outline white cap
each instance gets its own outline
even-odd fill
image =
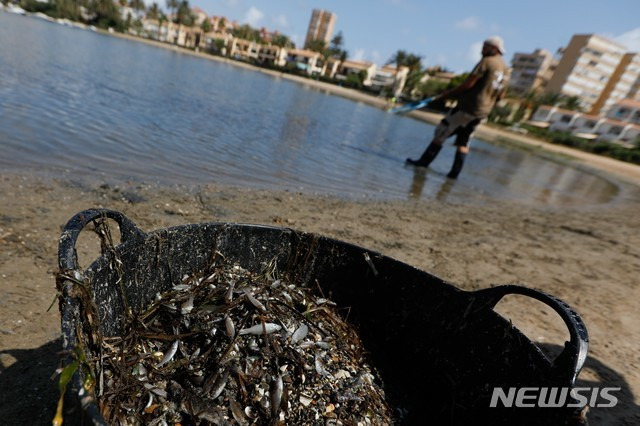
[[[492,36],[488,38],[487,38],[484,43],[495,47],[499,50],[501,54],[505,54],[504,42],[502,38],[498,36]]]

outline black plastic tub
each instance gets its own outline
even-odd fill
[[[351,307],[348,320],[355,325],[370,356],[370,362],[380,374],[389,401],[401,424],[540,424],[551,425],[572,424],[576,409],[566,405],[552,408],[489,408],[494,388],[551,387],[572,388],[587,355],[588,335],[582,320],[567,304],[550,295],[528,288],[510,285],[489,288],[473,292],[463,291],[435,276],[375,252],[329,238],[284,228],[228,223],[203,223],[143,232],[121,213],[103,209],[81,211],[68,222],[60,238],[58,287],[62,294],[61,301],[64,365],[72,362],[73,348],[81,342],[90,355],[95,355],[91,335],[98,326],[103,336],[118,335],[125,305],[135,311],[149,304],[157,292],[167,290],[183,276],[204,269],[216,251],[248,270],[260,271],[267,262],[275,261],[279,271],[304,284],[320,285],[325,295],[340,306]],[[553,308],[568,327],[570,338],[558,358],[550,361],[534,343],[492,309],[507,294],[520,294],[534,298]],[[118,223],[122,242],[113,249],[107,250],[85,270],[79,270],[75,246],[79,233],[90,223],[109,218]],[[83,374],[78,370],[67,389],[68,419],[74,417],[86,424],[104,424],[95,397],[83,390]],[[87,318],[85,305],[93,302],[100,318]],[[88,292],[78,288],[78,280],[85,282]]]

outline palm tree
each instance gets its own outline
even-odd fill
[[[422,69],[422,56],[413,54],[408,54],[403,65],[407,66],[412,72],[417,71],[421,71]]]
[[[318,39],[314,39],[309,42],[306,47],[307,49],[323,54],[327,49],[326,42],[323,40]]]
[[[205,19],[202,23],[201,28],[205,34],[210,32],[212,27],[210,22],[209,19]]]
[[[169,11],[170,12],[174,11],[177,9],[178,5],[178,0],[166,0],[166,5]],[[173,17],[174,22],[176,18],[176,17],[174,13],[172,13]]]
[[[129,5],[132,8],[137,11],[140,11],[145,9],[145,4],[143,0],[130,0]]]
[[[272,40],[272,44],[281,47],[288,48],[292,48],[293,44],[289,38],[285,35],[281,34],[278,34],[274,36]]]
[[[408,55],[406,51],[402,50],[398,50],[395,54],[393,54],[391,58],[387,61],[386,65],[392,64],[396,64],[396,69],[398,69],[402,66],[405,65]]]
[[[159,7],[157,3],[153,3],[148,9],[147,14],[148,18],[155,20],[159,19],[160,12]]]
[[[561,101],[561,106],[564,108],[568,110],[577,111],[582,111],[583,109],[581,98],[577,96],[567,96],[569,97],[564,97]]]
[[[178,4],[177,15],[177,22],[184,25],[191,27],[193,26],[195,21],[194,16],[191,10],[188,0],[183,0]]]

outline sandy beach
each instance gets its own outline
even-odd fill
[[[381,201],[358,201],[286,191],[263,191],[212,185],[166,187],[130,182],[112,185],[61,177],[53,180],[31,175],[0,173],[0,405],[0,418],[10,423],[49,424],[55,411],[58,384],[52,377],[58,365],[60,342],[60,319],[56,303],[47,311],[56,296],[54,276],[57,269],[57,245],[62,227],[75,213],[90,207],[105,207],[123,212],[145,231],[182,224],[223,221],[275,225],[321,234],[374,250],[432,273],[462,289],[473,290],[501,284],[514,283],[546,291],[566,301],[582,316],[591,337],[589,357],[578,381],[578,385],[621,387],[616,408],[593,408],[588,416],[593,424],[640,425],[640,316],[638,312],[640,264],[640,167],[550,145],[517,134],[484,126],[477,136],[524,143],[536,149],[560,152],[610,176],[622,189],[619,199],[608,205],[557,209],[503,202],[482,206],[446,203],[437,200]],[[499,312],[510,318],[530,339],[545,345],[562,346],[569,335],[557,315],[541,304],[514,296],[497,305]],[[374,103],[385,101],[305,79],[304,84],[364,102]],[[80,262],[85,266],[98,255],[98,241],[89,235],[78,244]],[[415,118],[436,122],[439,116],[418,111]]]

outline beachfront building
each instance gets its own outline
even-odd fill
[[[211,32],[216,33],[226,33],[230,32],[231,28],[229,21],[226,17],[220,16],[213,16],[208,19],[211,25]]]
[[[322,61],[322,57],[320,53],[314,51],[298,49],[291,49],[286,51],[286,62],[294,64],[294,66],[310,75],[318,75],[323,73]]]
[[[636,53],[626,53],[622,58],[616,69],[593,107],[593,109],[602,113],[606,113],[614,104],[624,99],[628,99],[640,101],[640,54]]]
[[[261,64],[266,64],[279,67],[283,67],[286,65],[287,53],[286,49],[278,46],[269,44],[270,45],[260,45],[258,53],[258,62]]]
[[[613,105],[606,116],[562,109],[554,106],[543,105],[536,110],[528,124],[554,131],[568,132],[584,139],[602,141],[617,142],[631,148],[640,139],[640,102],[625,100]]]
[[[370,62],[364,61],[344,60],[346,61],[340,61],[333,76],[329,76],[335,79],[341,81],[347,80],[350,75],[362,75],[362,84],[365,86],[371,86],[372,82],[372,77],[375,73],[376,65]]]
[[[586,35],[574,35],[567,47],[563,49],[562,56],[545,89],[546,93],[557,93],[569,96],[576,96],[580,98],[582,107],[592,114],[600,113],[598,101],[602,93],[626,52],[625,47],[596,34],[588,34]]]
[[[509,89],[516,94],[522,95],[526,93],[538,91],[543,89],[550,79],[557,62],[549,51],[542,49],[537,49],[532,53],[515,53],[511,62],[512,70],[509,85]]]
[[[331,40],[336,20],[336,16],[334,13],[327,11],[318,9],[314,9],[309,23],[307,34],[305,40],[305,47],[308,47],[310,43],[315,40],[320,40],[325,42],[326,46],[328,46]]]
[[[613,105],[609,110],[606,115],[608,118],[615,119],[634,124],[640,125],[640,101],[636,101],[629,99],[625,99]]]
[[[197,27],[190,27],[180,24],[165,21],[161,22],[157,20],[147,19],[141,20],[143,33],[146,37],[168,43],[175,44],[179,46],[191,48],[199,48],[204,38],[204,34],[201,28]]]
[[[258,43],[253,41],[237,38],[231,38],[227,46],[227,50],[229,57],[238,60],[249,62],[257,61],[259,56],[259,52],[261,45]]]
[[[409,68],[405,66],[401,66],[399,69],[395,66],[387,65],[380,69],[375,69],[371,78],[371,88],[376,91],[381,92],[385,92],[391,96],[399,96],[403,89],[409,72]]]
[[[196,26],[200,27],[203,23],[204,21],[209,19],[208,15],[203,10],[198,7],[193,7],[191,11],[194,19],[194,26]]]

